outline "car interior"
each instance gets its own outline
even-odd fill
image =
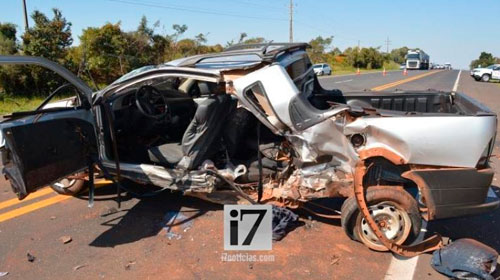
[[[237,98],[225,93],[225,83],[213,83],[189,78],[169,77],[151,79],[120,90],[110,102],[113,124],[116,134],[118,155],[121,162],[158,165],[169,169],[178,168],[189,170],[197,169],[208,160],[218,168],[243,164],[249,169],[246,177],[239,179],[254,182],[258,179],[258,150],[262,156],[262,174],[267,175],[285,168],[284,162],[277,159],[284,138],[274,134],[265,126],[259,125],[256,117],[244,108],[238,106]],[[105,135],[108,157],[114,159],[111,139],[110,135]]]

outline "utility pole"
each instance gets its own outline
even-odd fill
[[[290,19],[289,24],[289,42],[292,43],[293,41],[293,0],[290,0],[289,11],[289,15]]]
[[[23,4],[24,18],[25,26],[25,30],[27,31],[29,27],[28,20],[27,10],[26,5],[26,0],[22,0]]]
[[[390,42],[389,38],[388,36],[385,42],[386,44],[386,53],[389,53],[389,45],[391,44],[391,40]]]

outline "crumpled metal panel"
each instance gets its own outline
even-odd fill
[[[496,116],[417,116],[393,117],[378,117],[361,117],[346,125],[344,133],[347,135],[356,133],[365,134],[367,139],[362,149],[383,148],[394,152],[403,158],[407,163],[440,166],[467,167],[475,167],[483,152],[487,148],[490,141],[495,136],[496,126]]]
[[[302,162],[315,162],[319,156],[326,155],[331,155],[338,165],[339,169],[347,173],[352,173],[355,165],[359,158],[356,152],[346,136],[343,133],[344,123],[344,119],[343,115],[338,117],[332,117],[323,121],[304,130],[290,135],[285,135],[292,143]]]
[[[432,265],[437,271],[455,279],[483,279],[492,280],[495,278],[490,274],[495,271],[497,264],[498,253],[492,248],[477,241],[472,239],[465,238],[463,239],[459,239],[448,245],[434,252],[431,262]]]

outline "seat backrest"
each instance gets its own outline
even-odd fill
[[[214,145],[217,141],[216,140],[221,138],[221,131],[227,116],[236,108],[236,103],[231,101],[231,96],[224,94],[212,95],[198,105],[195,115],[185,132],[182,139],[182,149],[184,156],[178,166],[189,170],[198,166],[216,152]]]

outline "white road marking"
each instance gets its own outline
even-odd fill
[[[461,73],[462,70],[460,70],[458,74],[452,90],[452,92],[457,92],[458,87]]]
[[[347,83],[345,82],[350,82],[353,80],[351,79],[347,80],[334,82],[336,83],[334,84]]]
[[[402,257],[397,255],[393,255],[387,271],[384,278],[386,280],[412,280],[415,272],[416,267],[418,262],[419,256],[411,258]],[[424,238],[427,231],[426,226],[427,228],[427,223],[424,219],[422,222],[422,228],[420,233],[415,242],[416,243],[421,242]]]

